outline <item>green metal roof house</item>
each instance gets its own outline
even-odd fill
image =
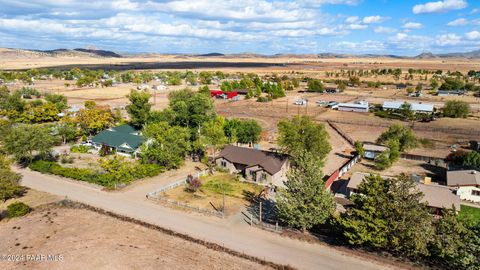
[[[141,144],[145,141],[144,137],[139,135],[139,132],[140,131],[129,125],[123,125],[116,127],[110,128],[103,131],[91,138],[91,142],[95,147],[100,148],[103,146],[107,146],[113,148],[118,152],[131,154],[137,152],[137,151]]]

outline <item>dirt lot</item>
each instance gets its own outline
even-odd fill
[[[41,205],[58,201],[63,199],[59,197],[45,192],[39,191],[32,189],[27,189],[25,194],[22,197],[18,198],[10,199],[4,202],[5,201],[0,201],[0,212],[6,209],[8,205],[14,202],[21,202],[25,203],[31,207],[36,207],[40,205]]]
[[[347,175],[346,175],[341,178],[347,179],[355,172],[364,172],[369,173],[380,174],[386,176],[396,176],[402,173],[409,175],[414,174],[421,176],[427,176],[432,178],[432,181],[436,182],[445,183],[446,169],[444,168],[435,166],[422,161],[417,161],[401,159],[393,164],[391,167],[383,171],[379,171],[374,168],[374,162],[365,159],[358,163],[349,171]]]
[[[0,249],[3,254],[20,254],[61,255],[64,260],[56,261],[0,262],[0,269],[270,269],[270,268],[226,253],[209,249],[199,244],[194,243],[151,229],[83,209],[56,208],[41,210],[28,215],[22,218],[0,222]]]

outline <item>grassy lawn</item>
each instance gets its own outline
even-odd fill
[[[224,173],[215,173],[214,175],[206,176],[200,178],[202,184],[199,190],[194,193],[187,191],[183,185],[165,192],[165,196],[172,200],[174,200],[191,205],[192,206],[210,210],[221,209],[223,202],[223,195],[225,192],[225,211],[226,215],[237,213],[240,209],[248,203],[246,196],[251,195],[258,195],[264,187],[241,181],[236,179],[235,175]]]
[[[478,224],[480,223],[480,208],[477,208],[465,205],[461,205],[461,210],[459,214],[459,218],[468,222],[470,222]]]

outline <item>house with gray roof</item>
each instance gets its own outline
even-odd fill
[[[284,186],[284,181],[287,180],[286,176],[289,166],[288,157],[284,155],[274,152],[266,151],[250,148],[240,147],[231,145],[227,145],[215,159],[215,163],[218,167],[223,168],[232,173],[239,173],[248,181],[260,184],[272,184],[276,186]]]
[[[456,192],[460,197],[463,200],[471,201],[476,202],[480,202],[480,172],[476,170],[460,170],[456,171],[447,171],[447,186],[451,187],[456,189]]]
[[[103,147],[107,147],[119,154],[136,155],[140,146],[142,145],[145,140],[140,134],[139,130],[129,125],[123,125],[107,129],[99,133],[91,138],[90,141],[96,149],[100,149]]]
[[[458,212],[460,209],[460,204],[461,200],[459,196],[455,195],[454,189],[436,184],[429,184],[417,183],[416,188],[423,193],[424,197],[422,198],[421,202],[425,202],[431,209],[433,213],[440,214],[440,210],[444,208],[447,209],[451,209],[454,207]],[[347,184],[348,197],[349,196],[354,193],[358,193],[358,187],[365,177],[369,175],[368,173],[354,172]],[[386,176],[382,176],[384,179],[390,177]]]

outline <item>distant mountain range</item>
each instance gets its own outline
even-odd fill
[[[434,54],[430,52],[425,52],[414,57],[406,56],[373,54],[348,54],[330,53],[308,54],[281,54],[267,55],[252,53],[226,54],[215,52],[204,54],[168,54],[171,55],[175,55],[178,57],[199,57],[242,58],[255,58],[259,57],[278,58],[294,57],[311,58],[382,58],[405,59],[429,59],[452,58],[475,59],[480,59],[480,50],[477,50],[469,52],[449,53],[439,54]],[[68,56],[73,57],[78,56],[114,58],[129,57],[149,57],[163,55],[160,53],[145,53],[139,54],[121,53],[105,50],[79,48],[73,49],[37,50],[9,49],[0,49],[0,54],[5,54],[21,56],[37,55],[38,56]]]
[[[107,57],[120,58],[123,56],[121,55],[111,51],[93,49],[89,49],[77,48],[72,50],[68,49],[43,50],[33,50],[41,53],[45,53],[55,55],[71,55],[73,56],[78,54],[80,55],[84,55],[100,57]]]

